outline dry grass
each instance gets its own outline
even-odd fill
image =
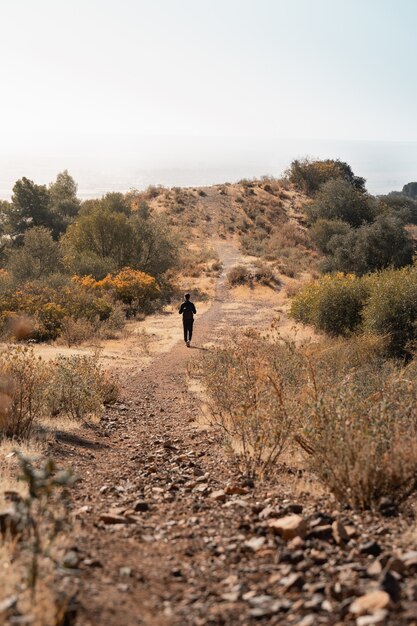
[[[405,368],[401,363],[386,359],[384,341],[372,336],[341,340],[329,340],[297,347],[272,333],[268,338],[252,332],[235,338],[224,347],[214,349],[202,358],[201,375],[208,393],[213,420],[224,431],[226,445],[240,458],[244,471],[261,475],[272,474],[277,468],[283,452],[290,447],[302,447],[309,470],[342,503],[357,509],[378,508],[385,506],[387,501],[396,507],[417,489],[417,365],[413,362]]]

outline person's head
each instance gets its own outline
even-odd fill
[[[186,293],[184,297],[185,297],[185,300],[189,301],[190,299],[190,293]]]

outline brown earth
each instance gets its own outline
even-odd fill
[[[267,623],[312,626],[319,624],[412,624],[417,611],[416,554],[395,561],[391,556],[405,553],[410,520],[401,516],[394,521],[337,510],[334,502],[322,493],[302,470],[284,466],[275,483],[262,484],[243,477],[219,443],[218,433],[203,421],[201,401],[190,389],[186,370],[210,343],[221,341],[230,329],[248,326],[266,327],[277,315],[284,330],[295,335],[286,317],[284,292],[228,290],[224,278],[229,267],[243,260],[233,242],[214,241],[224,266],[211,307],[195,322],[195,338],[191,350],[182,345],[180,319],[174,310],[166,314],[167,325],[180,341],[153,357],[146,366],[136,367],[133,357],[125,362],[114,359],[114,368],[122,374],[122,400],[108,411],[98,426],[60,436],[54,450],[64,464],[71,465],[82,479],[74,493],[74,511],[78,522],[71,543],[78,555],[80,575],[76,624],[80,626],[186,625]],[[282,538],[275,519],[301,513],[302,523],[296,522],[292,541]],[[353,600],[377,588],[389,593],[375,594],[353,606]],[[363,621],[356,611],[361,611],[373,621]]]

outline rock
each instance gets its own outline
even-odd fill
[[[105,513],[100,515],[99,519],[104,523],[107,525],[118,524],[127,524],[132,523],[133,520],[127,518],[122,515],[115,514],[109,513]]]
[[[401,556],[401,560],[404,564],[406,568],[412,571],[416,571],[417,569],[417,551],[410,551]]]
[[[249,540],[245,541],[244,545],[249,548],[255,552],[262,548],[266,542],[266,538],[264,537],[254,537]]]
[[[298,536],[288,542],[287,547],[290,551],[291,550],[297,551],[304,548],[305,543],[302,537]]]
[[[371,555],[376,557],[380,555],[382,551],[381,547],[376,541],[372,540],[369,541],[364,543],[359,546],[359,551],[362,555],[363,554]]]
[[[332,533],[335,543],[341,546],[345,545],[349,540],[350,538],[343,524],[339,520],[335,520],[332,524],[331,529],[332,527]]]
[[[364,615],[357,618],[356,623],[357,626],[371,626],[381,624],[385,624],[388,613],[388,611],[383,609],[377,611],[371,615]]]
[[[132,573],[132,568],[130,567],[124,566],[119,568],[119,575],[122,577],[131,577]]]
[[[308,534],[308,538],[321,539],[319,540],[328,541],[333,538],[333,534],[332,525],[319,525],[314,527]]]
[[[0,615],[4,616],[5,613],[7,613],[15,608],[17,604],[18,600],[18,596],[14,595],[13,596],[9,596],[9,597],[0,602]]]
[[[259,516],[259,520],[264,520],[270,518],[274,518],[278,516],[277,508],[271,505],[268,505],[260,511]]]
[[[401,594],[401,583],[400,585],[401,578],[400,574],[394,571],[387,570],[383,574],[380,580],[380,585],[383,590],[388,593],[393,602],[396,603],[400,600]]]
[[[290,540],[296,537],[300,537],[302,538],[306,535],[307,529],[306,521],[300,515],[291,515],[277,519],[273,519],[268,523],[268,527],[276,534],[283,538],[286,541]]]
[[[303,507],[301,504],[291,503],[284,506],[285,512],[290,513],[297,514],[301,514],[303,511]]]
[[[64,555],[62,563],[63,567],[70,569],[75,569],[79,566],[80,558],[78,554],[75,550],[70,550]]]
[[[300,621],[296,623],[296,626],[315,626],[317,623],[317,616],[314,614],[308,614],[303,617]]]
[[[247,489],[239,485],[235,484],[230,484],[226,486],[224,492],[228,495],[245,495],[249,492],[248,491]]]
[[[368,613],[374,613],[381,610],[388,609],[391,605],[391,600],[389,595],[386,591],[376,590],[367,593],[353,601],[350,606],[350,612],[356,615],[364,615]]]
[[[293,589],[301,589],[304,584],[304,579],[302,575],[298,573],[292,573],[285,577],[280,580],[280,582],[283,586],[285,592],[289,591]]]
[[[381,575],[382,571],[382,565],[380,561],[378,560],[374,560],[368,567],[366,571],[367,571],[367,575],[371,577],[378,577]]]
[[[227,592],[221,595],[221,598],[226,601],[229,602],[237,602],[239,598],[239,592],[237,591],[230,591],[232,592]]]
[[[142,500],[138,500],[133,504],[133,508],[135,512],[145,512],[149,510],[149,505],[146,501]]]
[[[223,502],[226,500],[226,495],[225,491],[221,489],[222,490],[217,490],[212,492],[209,497],[213,500]]]

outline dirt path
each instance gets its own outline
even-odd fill
[[[123,369],[122,403],[108,412],[98,428],[78,435],[62,437],[59,452],[83,479],[76,493],[76,508],[81,527],[75,546],[80,553],[82,576],[78,624],[104,625],[157,624],[206,624],[207,612],[214,611],[213,620],[217,624],[218,603],[213,600],[218,594],[222,613],[229,608],[220,595],[228,592],[233,581],[221,582],[233,574],[241,557],[236,545],[242,542],[240,526],[245,517],[246,499],[231,500],[228,507],[209,498],[209,493],[237,481],[212,433],[195,427],[199,408],[190,404],[185,378],[187,363],[198,356],[205,343],[219,337],[222,327],[252,321],[245,311],[228,308],[229,292],[225,285],[227,269],[239,260],[239,252],[232,243],[217,242],[216,246],[224,266],[212,307],[197,320],[193,348],[188,350],[181,341],[166,353],[154,358],[145,371]],[[181,325],[175,317],[173,323]]]

